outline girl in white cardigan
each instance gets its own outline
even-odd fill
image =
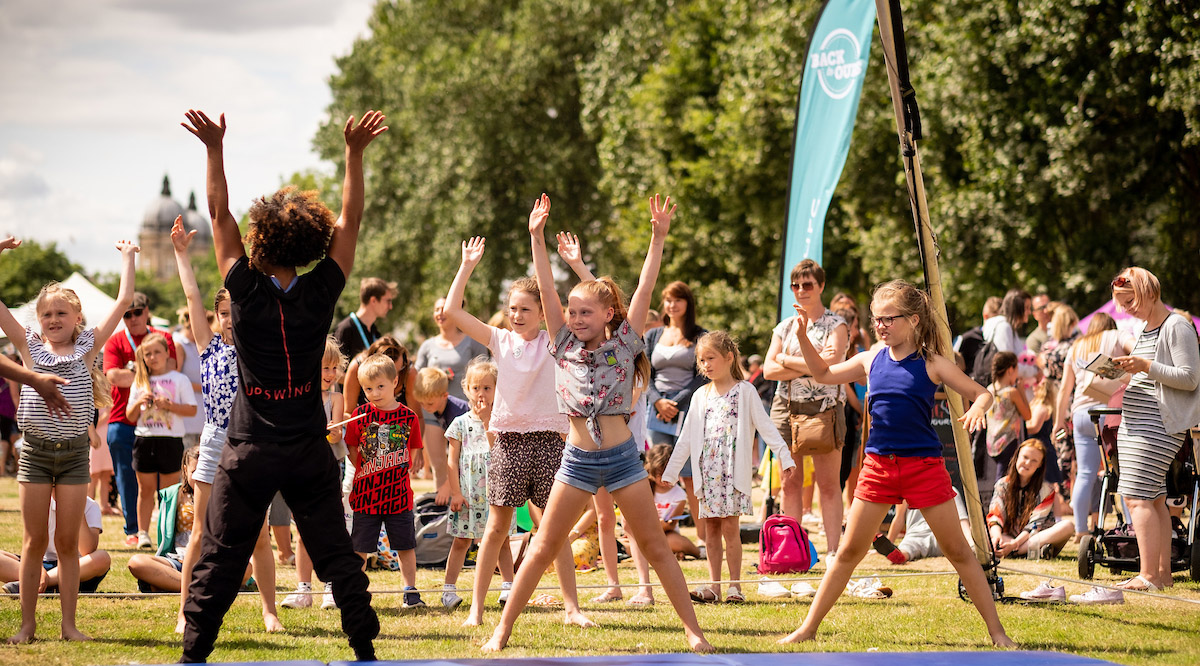
[[[725,331],[714,331],[701,336],[696,346],[697,366],[712,381],[694,393],[674,451],[662,478],[664,483],[674,483],[685,462],[692,459],[694,489],[699,501],[698,521],[705,521],[704,538],[712,585],[699,587],[691,595],[698,602],[719,602],[723,544],[728,561],[730,580],[741,580],[741,548],[739,515],[751,515],[752,453],[756,430],[779,458],[785,479],[790,476],[795,463],[752,385],[746,381],[738,360],[738,347]],[[731,584],[725,599],[728,603],[745,601],[739,585]]]

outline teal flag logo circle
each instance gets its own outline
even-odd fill
[[[839,100],[848,96],[855,88],[855,84],[864,73],[866,64],[862,59],[861,46],[857,37],[848,29],[840,28],[830,32],[822,42],[817,52],[810,55],[810,67],[815,71],[822,90],[832,99]]]

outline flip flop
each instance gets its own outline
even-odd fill
[[[1160,591],[1158,587],[1140,575],[1116,584],[1115,587],[1125,590],[1155,592]]]

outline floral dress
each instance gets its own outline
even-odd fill
[[[457,538],[482,538],[489,515],[486,480],[490,448],[483,422],[472,412],[467,412],[455,419],[445,431],[445,437],[461,442],[458,462],[460,491],[466,501],[458,511],[451,511],[447,533]]]
[[[702,477],[699,501],[699,517],[706,518],[751,515],[753,511],[750,496],[735,489],[734,485],[736,437],[738,417],[738,396],[743,386],[740,382],[724,395],[715,395],[708,400],[704,417],[704,437],[699,460],[699,473]]]

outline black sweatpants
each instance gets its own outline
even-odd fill
[[[230,439],[224,449],[213,483],[199,559],[195,566],[184,611],[186,622],[181,663],[204,662],[212,651],[224,616],[233,602],[262,527],[267,510],[276,492],[281,492],[292,513],[319,579],[333,584],[333,594],[342,615],[342,627],[356,653],[369,646],[381,628],[368,591],[368,578],[362,570],[362,558],[354,552],[344,521],[338,465],[324,436],[318,435],[281,443],[254,443]]]

